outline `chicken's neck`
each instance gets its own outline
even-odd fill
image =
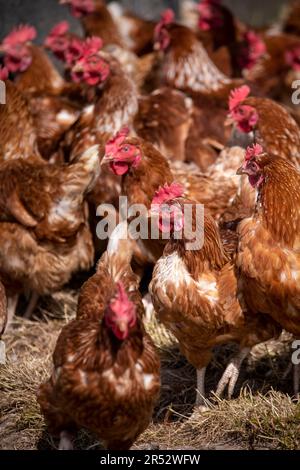
[[[270,232],[271,236],[279,243],[292,248],[300,248],[300,242],[299,238],[300,228],[300,195],[299,191],[300,183],[300,173],[286,160],[273,157],[273,162],[264,171],[264,179],[259,189],[257,198],[255,218],[261,221],[266,229]]]
[[[95,12],[94,12],[82,17],[81,20],[83,27],[89,36],[100,36],[103,41],[104,45],[111,44],[116,44],[120,46],[123,46],[122,40],[118,30],[118,26],[116,25],[112,16],[110,12],[105,3],[106,2],[98,1],[95,4]]]
[[[31,44],[30,49],[32,61],[28,69],[18,76],[16,82],[19,89],[27,95],[34,94],[41,94],[58,95],[63,91],[65,84],[64,80],[51,62],[43,48]]]
[[[300,141],[300,135],[299,126],[289,112],[279,104],[267,98],[255,97],[250,97],[245,100],[244,104],[254,107],[258,114],[259,118],[258,122],[255,128],[255,138],[257,143],[260,143],[267,152],[279,156],[284,157],[288,160],[293,162],[299,169],[300,165],[299,153]]]
[[[149,209],[156,191],[165,184],[171,184],[174,180],[171,170],[167,161],[150,143],[144,142],[141,146],[142,158],[137,167],[132,167],[127,174],[123,177],[122,184],[122,193],[128,197],[130,205],[135,204],[144,204]]]
[[[99,99],[95,106],[94,115],[94,130],[98,133],[113,135],[117,133],[123,126],[130,125],[138,109],[138,94],[137,89],[132,79],[126,74],[118,63],[114,63],[111,67],[111,72],[102,95]]]
[[[237,38],[238,36],[235,23],[234,18],[231,12],[225,7],[220,5],[219,7],[222,15],[223,25],[220,27],[215,28],[211,31],[214,50],[216,50],[224,46],[228,48],[230,55],[231,65],[234,77],[240,76],[240,69],[238,59],[238,45]]]
[[[178,240],[173,237],[167,244],[164,251],[164,256],[167,256],[173,253],[176,253],[184,263],[188,271],[195,280],[199,279],[202,273],[208,270],[212,270],[219,271],[227,264],[229,260],[224,250],[217,227],[212,218],[205,216],[204,223],[204,231],[203,244],[200,249],[191,249],[191,239],[194,243],[194,239],[190,235],[186,236],[184,232],[181,240]],[[192,226],[194,226],[194,232],[196,228],[195,220]],[[199,236],[200,229],[198,233]]]
[[[107,367],[111,367],[117,363],[123,364],[125,368],[129,367],[132,360],[132,355],[135,360],[141,355],[143,348],[143,330],[139,320],[137,320],[137,324],[135,326],[129,333],[128,337],[124,340],[119,340],[114,334],[111,329],[107,327],[104,319],[101,324],[100,343],[101,347],[107,352],[111,352],[107,356],[108,361],[112,362]]]

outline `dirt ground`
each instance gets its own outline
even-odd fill
[[[300,449],[300,404],[292,400],[292,371],[289,367],[291,338],[286,333],[277,341],[273,341],[257,346],[251,353],[242,370],[235,397],[231,400],[217,398],[209,391],[214,389],[230,356],[234,353],[235,347],[227,346],[217,350],[207,373],[208,411],[203,413],[192,410],[195,397],[196,376],[195,371],[180,354],[175,339],[157,322],[154,312],[149,308],[147,315],[147,328],[159,348],[162,364],[162,388],[160,400],[152,423],[135,444],[133,449]],[[53,449],[58,445],[47,432],[35,396],[38,385],[48,377],[51,366],[51,357],[57,337],[63,325],[74,316],[77,298],[76,291],[66,290],[40,302],[32,322],[17,316],[12,328],[5,338],[7,350],[7,362],[5,366],[0,366],[0,449]],[[101,449],[100,444],[87,431],[81,431],[75,444],[77,449]]]

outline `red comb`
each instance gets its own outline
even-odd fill
[[[74,64],[82,55],[83,53],[83,41],[79,38],[74,37],[76,38],[72,38],[68,45],[68,47],[65,53],[65,59],[67,64],[70,65]]]
[[[166,25],[170,24],[174,21],[175,17],[175,14],[173,10],[171,9],[166,9],[165,11],[161,13],[161,18],[159,22],[157,24],[155,28],[155,35],[158,35],[162,28]]]
[[[22,44],[32,40],[36,38],[37,34],[36,30],[34,27],[27,25],[20,25],[12,30],[4,39],[3,41],[3,45],[12,46],[18,44]]]
[[[128,127],[124,127],[113,137],[108,141],[105,147],[105,152],[106,154],[110,154],[114,149],[115,151],[115,147],[121,145],[124,141],[128,135],[130,131]]]
[[[52,28],[49,34],[49,36],[59,36],[63,35],[69,31],[70,27],[69,23],[67,21],[63,21],[61,22],[60,22]]]
[[[220,5],[222,1],[223,0],[203,0],[197,5],[199,10],[200,8],[201,10],[201,5]]]
[[[246,44],[246,49],[244,55],[243,52],[240,60],[241,62],[241,67],[250,70],[257,62],[266,52],[266,45],[262,39],[255,31],[249,30],[244,33],[243,38]],[[244,58],[244,63],[242,62]]]
[[[114,137],[110,139],[108,143],[115,143],[117,141],[121,138],[123,139],[121,140],[125,140],[125,139],[128,135],[130,131],[128,127],[123,127]]]
[[[178,197],[182,197],[184,190],[183,186],[180,184],[175,182],[170,185],[165,184],[162,188],[161,186],[158,191],[156,191],[155,195],[152,201],[152,205],[160,205],[164,203],[165,202],[170,201]]]
[[[103,46],[103,40],[99,37],[94,36],[87,38],[83,43],[84,49],[88,50],[89,53],[95,53],[99,51]]]
[[[73,38],[70,42],[67,50],[65,54],[65,59],[68,65],[71,65],[77,62],[81,58],[90,56],[97,53],[101,49],[103,45],[103,40],[99,37],[93,37],[88,38],[84,40],[80,38]]]
[[[67,1],[63,1],[60,3],[69,3],[71,7],[71,13],[76,17],[80,17],[84,14],[89,14],[94,12],[95,10],[94,0],[69,0]]]
[[[266,47],[265,44],[259,34],[252,30],[249,30],[244,33],[244,37],[247,42],[251,45],[256,46],[258,45],[265,50]]]
[[[170,9],[167,9],[163,12],[161,14],[161,18],[160,23],[165,24],[169,24],[173,22],[175,18],[175,14],[173,10],[169,8]]]
[[[204,0],[198,5],[199,19],[198,25],[201,30],[206,31],[217,29],[223,26],[224,22],[223,15],[221,9],[217,7],[221,6],[219,0]]]
[[[231,91],[229,99],[229,109],[231,112],[235,108],[247,98],[251,91],[249,87],[246,85],[244,85]]]
[[[175,14],[173,10],[171,9],[166,9],[165,11],[161,13],[161,17],[160,21],[156,24],[154,32],[154,35],[155,41],[158,40],[159,37],[164,27],[165,26],[172,23],[173,22],[175,18]]]
[[[4,66],[5,67],[0,66],[0,80],[7,80],[9,75],[8,69]]]
[[[300,46],[298,45],[293,48],[285,52],[285,60],[287,64],[287,65],[291,66],[294,70],[300,70]]]
[[[253,144],[253,146],[252,147],[248,146],[246,152],[245,156],[245,160],[248,161],[255,157],[261,155],[263,152],[264,154],[263,148],[261,145],[257,144]]]
[[[79,57],[88,55],[96,53],[102,48],[103,44],[102,38],[93,36],[84,40],[80,38],[73,38],[70,44],[71,48],[75,50],[78,57]]]

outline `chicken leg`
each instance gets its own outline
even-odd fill
[[[300,364],[295,364],[293,368],[293,381],[294,393],[297,398],[300,399],[300,392],[299,388],[300,384]]]
[[[206,367],[202,367],[201,369],[197,369],[197,381],[196,398],[196,402],[195,404],[198,408],[199,409],[203,411],[207,410],[208,408],[205,403],[205,379]]]
[[[37,305],[38,300],[39,298],[39,294],[34,291],[31,294],[29,303],[23,316],[23,318],[28,319],[30,319]]]
[[[4,365],[6,362],[6,350],[5,343],[4,341],[0,339],[0,365]]]
[[[62,431],[60,434],[60,440],[58,449],[61,450],[72,450],[74,449],[73,442],[73,436],[70,432],[66,431]]]
[[[19,294],[15,294],[11,296],[8,296],[7,301],[7,322],[6,324],[5,331],[9,328],[11,323],[12,323],[16,310],[18,302],[19,296]]]
[[[251,348],[247,348],[240,349],[240,351],[237,355],[233,357],[224,372],[217,386],[216,395],[221,396],[225,389],[228,384],[228,398],[231,399],[239,374],[242,363],[247,356]]]

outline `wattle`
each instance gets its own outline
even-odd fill
[[[251,127],[248,121],[241,121],[239,122],[238,122],[237,126],[240,131],[244,133],[250,133],[253,129],[252,125]]]
[[[260,185],[263,181],[264,180],[263,176],[258,174],[259,175],[250,175],[248,176],[249,182],[250,183],[252,187],[256,188],[260,186]]]
[[[210,24],[204,20],[199,20],[198,25],[199,28],[203,31],[208,31],[212,29]]]
[[[123,162],[112,162],[110,165],[111,170],[116,174],[116,175],[121,176],[127,173],[129,168],[128,164],[127,164]]]

